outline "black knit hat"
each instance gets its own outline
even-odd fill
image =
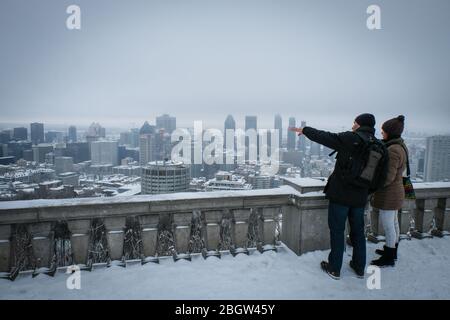
[[[385,133],[391,138],[396,137],[400,137],[403,132],[404,128],[404,122],[405,118],[403,115],[399,115],[398,117],[390,119],[383,123],[382,128]]]
[[[374,127],[376,122],[375,119],[374,115],[367,113],[365,113],[360,115],[355,118],[355,122],[361,126],[363,126]]]

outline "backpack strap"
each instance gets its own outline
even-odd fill
[[[401,146],[405,152],[406,157],[407,177],[410,177],[411,171],[410,173],[410,169],[409,160],[408,151],[405,146],[404,143],[400,143],[397,142],[390,144],[387,146],[396,144]]]
[[[367,139],[361,132],[356,131],[353,133],[355,133],[362,139],[364,143],[367,143],[368,142]],[[334,155],[337,151],[338,150],[336,150],[332,151],[329,155],[330,157]]]

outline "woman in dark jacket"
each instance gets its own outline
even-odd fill
[[[398,212],[402,207],[405,196],[403,182],[403,173],[406,168],[408,153],[407,149],[401,136],[404,128],[404,116],[400,115],[383,123],[382,130],[383,141],[387,148],[389,156],[389,163],[387,176],[385,184],[383,188],[375,193],[372,199],[371,203],[373,207],[379,209],[379,216],[384,230],[386,242],[383,250],[377,250],[376,252],[382,255],[379,259],[372,261],[372,265],[383,266],[394,266],[396,257],[400,233],[398,223]]]

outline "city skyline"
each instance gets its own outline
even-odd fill
[[[450,11],[449,1],[435,1],[432,6],[419,1],[379,1],[382,17],[382,30],[369,31],[366,26],[368,1],[345,0],[340,2],[318,1],[311,2],[285,0],[278,3],[259,1],[179,2],[135,1],[130,5],[117,1],[79,1],[83,19],[81,30],[71,31],[65,27],[67,1],[58,2],[42,1],[38,5],[24,1],[5,0],[0,6],[0,36],[3,50],[0,56],[0,105],[3,122],[32,122],[80,124],[98,121],[107,126],[129,126],[132,122],[139,126],[154,115],[167,113],[176,115],[180,127],[190,126],[195,120],[204,120],[209,126],[221,128],[227,114],[232,113],[239,124],[247,114],[257,114],[261,125],[269,127],[273,122],[273,113],[281,113],[284,118],[291,116],[317,127],[348,128],[356,115],[365,112],[375,113],[379,125],[384,120],[404,113],[409,130],[435,133],[448,132],[450,94],[446,87],[450,80],[450,43],[440,40],[448,38],[450,27],[445,14]],[[183,10],[172,10],[177,6]]]

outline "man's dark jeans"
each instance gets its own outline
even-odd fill
[[[364,270],[366,261],[366,243],[365,234],[364,211],[364,207],[358,208],[341,205],[330,201],[328,213],[328,223],[330,231],[330,235],[331,251],[328,258],[328,261],[330,265],[330,270],[336,272],[340,272],[342,265],[345,243],[345,226],[347,217],[348,217],[350,226],[350,238],[353,248],[353,255],[352,259],[355,265],[358,270]]]

